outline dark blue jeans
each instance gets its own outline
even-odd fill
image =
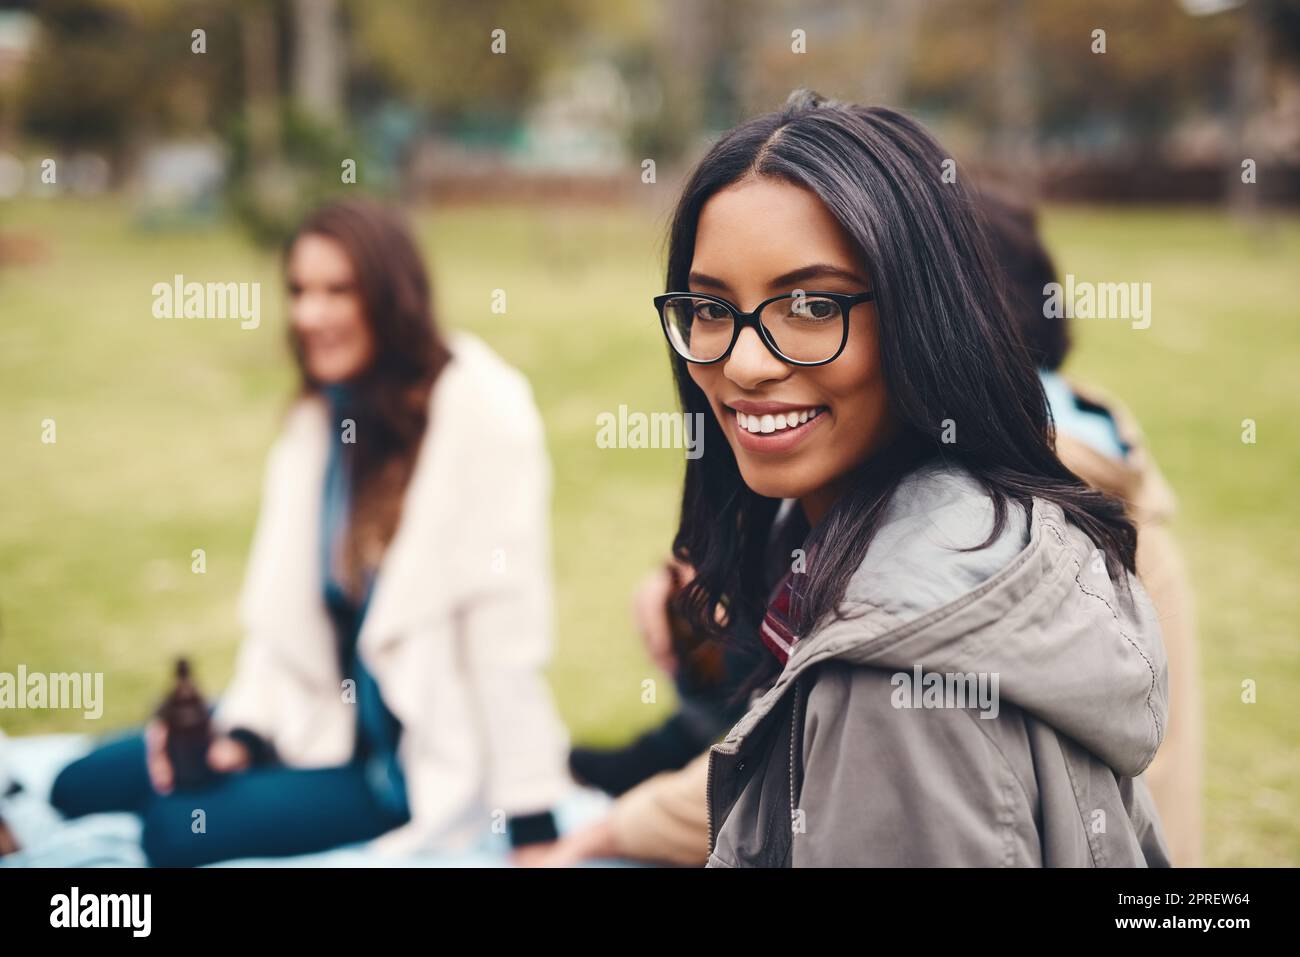
[[[221,776],[201,789],[159,795],[153,790],[148,776],[142,731],[137,731],[106,742],[59,772],[49,800],[67,818],[102,812],[135,812],[141,816],[143,850],[152,866],[192,866],[247,857],[275,857],[310,853],[371,839],[406,822],[408,818],[381,803],[370,790],[360,761],[332,768],[298,769],[273,764]],[[204,820],[204,830],[195,834],[199,819]]]

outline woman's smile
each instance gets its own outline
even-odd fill
[[[728,423],[727,432],[731,442],[748,451],[767,454],[786,453],[796,448],[826,420],[829,409],[823,405],[734,400],[723,404],[727,413],[719,418]]]

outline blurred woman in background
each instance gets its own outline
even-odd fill
[[[565,770],[566,738],[541,672],[550,652],[549,465],[539,416],[526,380],[472,336],[441,337],[432,318],[428,280],[417,247],[398,219],[369,202],[339,202],[308,215],[286,248],[291,341],[302,385],[269,458],[261,508],[240,605],[246,633],[232,682],[217,705],[207,760],[212,776],[196,789],[178,789],[162,724],[107,744],[64,769],[53,787],[52,802],[69,817],[108,809],[140,812],[146,855],[156,865],[191,865],[236,858],[302,854],[379,837],[375,849],[393,853],[459,849],[493,830],[507,829],[516,847],[556,837],[551,807],[571,784]],[[206,831],[192,831],[193,808],[205,811]]]

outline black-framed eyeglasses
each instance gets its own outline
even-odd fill
[[[674,350],[687,362],[710,365],[728,358],[744,327],[752,326],[768,349],[782,361],[799,366],[815,366],[827,364],[840,356],[847,342],[850,312],[853,306],[874,299],[874,292],[852,294],[796,291],[762,301],[752,312],[746,313],[725,299],[702,293],[672,292],[653,297],[664,332]]]

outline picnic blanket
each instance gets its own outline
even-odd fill
[[[102,813],[66,820],[47,800],[56,775],[65,765],[89,752],[97,739],[87,734],[61,734],[9,737],[0,732],[0,812],[22,847],[18,853],[0,858],[0,867],[147,867],[141,844],[141,820],[133,813]],[[506,837],[486,829],[480,842],[469,852],[395,859],[369,851],[366,842],[312,854],[292,857],[239,859],[212,865],[218,867],[508,867],[510,846]],[[611,800],[601,792],[577,787],[556,810],[557,826],[563,834],[603,815]],[[621,862],[594,862],[608,866]]]

